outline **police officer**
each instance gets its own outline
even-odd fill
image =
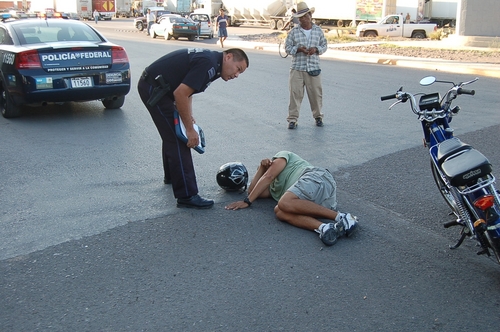
[[[211,208],[214,204],[213,200],[205,199],[198,195],[198,188],[190,149],[199,145],[199,136],[193,126],[194,120],[192,110],[192,95],[205,91],[209,84],[219,78],[228,81],[237,77],[246,70],[249,65],[249,59],[243,50],[234,48],[221,52],[197,48],[190,48],[175,51],[165,55],[155,61],[145,69],[138,83],[138,91],[141,99],[150,113],[162,139],[162,151],[164,171],[164,182],[167,184],[171,183],[178,207],[201,208],[199,209]],[[186,129],[187,143],[184,143],[177,138],[174,125],[174,113],[176,109]]]

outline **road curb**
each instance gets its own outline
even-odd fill
[[[393,55],[345,51],[335,50],[335,47],[331,47],[320,57],[325,58],[349,61],[369,63],[382,65],[397,66],[412,68],[456,73],[490,77],[496,78],[500,78],[500,65],[494,64],[470,63],[458,62],[449,60],[405,57]],[[225,42],[225,46],[237,47],[242,48],[274,52],[278,53],[278,44],[247,42],[238,39],[228,38]]]

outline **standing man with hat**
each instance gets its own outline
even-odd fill
[[[297,13],[293,16],[299,18],[300,25],[295,27],[288,33],[285,44],[285,48],[287,53],[292,55],[292,61],[290,70],[289,83],[290,98],[287,118],[288,124],[288,129],[296,129],[301,105],[304,95],[304,88],[307,92],[312,113],[316,126],[323,127],[322,98],[322,91],[320,62],[319,55],[323,54],[327,49],[327,41],[321,28],[312,22],[312,18],[315,8],[309,8],[305,2],[299,2],[297,6]]]

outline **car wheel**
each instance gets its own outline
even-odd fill
[[[209,36],[209,39],[213,39],[214,37],[213,33],[212,32]]]
[[[414,32],[412,38],[423,39],[426,37],[425,34],[425,33],[418,31],[419,32]]]
[[[165,34],[166,38],[165,36],[166,40],[171,40],[173,36],[169,33],[167,33]]]
[[[157,37],[156,33],[155,32],[150,30],[150,35],[152,39],[153,37],[153,39]]]
[[[143,31],[144,30],[144,26],[142,22],[138,22],[136,26],[139,31]]]
[[[125,96],[118,96],[120,97],[112,98],[107,98],[102,100],[102,102],[105,108],[108,109],[115,109],[119,108],[123,106],[125,100]]]
[[[189,36],[188,39],[190,41],[194,41],[195,40],[195,36]]]
[[[1,93],[0,100],[0,106],[1,112],[4,118],[12,118],[19,117],[21,112],[20,111],[20,107],[14,104],[10,95],[7,90],[4,90],[2,85],[0,92]]]
[[[364,37],[370,37],[374,38],[377,37],[377,34],[373,31],[368,31],[364,33]]]

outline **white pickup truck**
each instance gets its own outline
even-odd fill
[[[400,15],[390,15],[383,18],[377,23],[360,24],[357,28],[356,35],[359,37],[375,37],[380,36],[397,37],[420,38],[427,38],[431,33],[437,29],[436,24],[428,23],[404,23],[404,18]]]

